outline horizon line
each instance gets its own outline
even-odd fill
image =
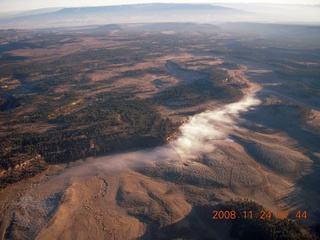
[[[188,3],[174,2],[169,3],[167,2],[156,2],[152,3],[126,3],[118,4],[98,5],[94,5],[72,6],[61,6],[53,7],[35,8],[23,10],[11,11],[0,11],[0,14],[7,13],[7,14],[14,13],[21,13],[25,12],[49,9],[61,9],[59,10],[70,8],[88,8],[93,7],[91,8],[98,7],[120,6],[141,5],[163,4],[172,5],[174,4],[179,5],[230,5],[228,4],[237,5],[275,5],[280,6],[278,5],[291,6],[315,6],[320,5],[320,4],[316,4],[294,3],[280,3],[260,2],[256,2],[252,3],[248,2],[241,2],[237,3],[233,2],[214,2],[216,3],[210,2],[195,2],[191,3],[187,2]]]

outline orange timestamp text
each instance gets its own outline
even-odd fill
[[[233,220],[238,219],[261,219],[261,220],[274,218],[281,219],[307,219],[307,211],[300,211],[291,212],[288,210],[280,210],[275,214],[273,214],[270,210],[266,211],[267,210],[261,210],[257,212],[250,210],[245,210],[242,212],[238,212],[235,210],[215,210],[211,213],[213,213],[212,219],[216,220],[229,219]]]

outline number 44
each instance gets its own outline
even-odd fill
[[[296,217],[299,219],[303,218],[306,219],[307,217],[307,212],[306,211],[300,212],[302,211],[298,211],[296,214]]]

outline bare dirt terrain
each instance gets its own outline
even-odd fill
[[[206,239],[230,239],[231,224],[224,221],[213,221],[212,213],[216,206],[232,199],[248,199],[262,205],[276,216],[278,211],[289,210],[291,218],[308,228],[319,222],[320,196],[317,186],[319,179],[320,136],[319,131],[319,109],[309,101],[295,98],[295,90],[288,94],[280,88],[272,89],[275,85],[290,81],[275,71],[276,67],[261,61],[248,60],[233,56],[236,52],[221,47],[233,41],[229,34],[209,36],[195,33],[195,38],[170,31],[154,34],[147,32],[136,34],[119,31],[91,37],[74,32],[75,38],[57,35],[60,41],[34,51],[26,47],[3,52],[13,57],[27,57],[18,67],[31,64],[39,73],[20,75],[15,73],[16,62],[3,63],[1,81],[1,137],[6,140],[1,144],[2,163],[0,171],[3,186],[0,192],[0,239]],[[295,219],[296,211],[307,211],[308,218]],[[24,44],[40,44],[32,41]],[[7,64],[13,67],[7,72]],[[212,39],[219,41],[213,45]]]
[[[231,130],[238,141],[214,141],[215,150],[199,156],[195,159],[176,161],[164,161],[140,163],[139,159],[133,158],[132,163],[117,163],[116,159],[130,159],[130,153],[117,156],[110,156],[76,163],[70,167],[61,169],[51,168],[44,173],[34,179],[27,180],[15,185],[15,191],[9,188],[1,191],[2,213],[3,218],[8,220],[2,222],[2,230],[4,239],[12,237],[19,239],[27,237],[41,239],[86,239],[94,237],[96,239],[134,239],[143,236],[148,239],[153,238],[152,225],[165,226],[177,223],[190,213],[193,205],[202,205],[208,202],[215,203],[237,197],[250,198],[262,204],[268,209],[274,212],[283,209],[293,210],[300,206],[290,207],[289,202],[281,199],[297,190],[295,182],[311,172],[312,160],[287,142],[291,139],[278,133],[263,134],[254,132],[244,127]],[[317,211],[311,206],[316,206],[318,199],[314,199],[308,203],[308,211]],[[246,80],[245,75],[241,74],[241,81]],[[29,219],[38,219],[37,222],[30,222]],[[14,230],[9,232],[10,226],[14,226]]]

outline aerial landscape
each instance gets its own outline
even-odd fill
[[[258,239],[320,239],[320,1],[311,1],[307,4],[271,4],[252,1],[221,3],[191,3],[187,1],[172,3],[151,3],[112,4],[76,5],[73,0],[61,5],[31,5],[14,11],[10,7],[20,0],[5,1],[0,5],[0,20],[0,239]]]

